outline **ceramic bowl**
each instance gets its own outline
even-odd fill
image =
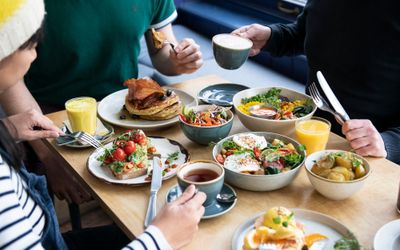
[[[214,57],[216,61],[219,66],[225,69],[232,70],[237,69],[244,64],[248,57],[250,51],[253,45],[252,41],[246,38],[235,36],[237,35],[225,34],[217,34],[212,39],[212,45]]]
[[[342,200],[348,198],[360,190],[365,183],[368,177],[370,176],[371,170],[369,163],[362,157],[355,154],[358,158],[362,159],[367,174],[361,178],[349,181],[341,182],[330,180],[326,178],[319,176],[311,171],[314,164],[317,161],[322,157],[330,153],[335,152],[346,152],[348,151],[336,150],[323,150],[314,153],[308,156],[305,162],[305,166],[308,178],[313,186],[319,193],[328,198],[334,200]]]
[[[234,114],[229,110],[227,110],[228,116],[228,122],[220,125],[204,127],[196,126],[187,123],[183,121],[179,115],[180,125],[182,130],[186,137],[195,142],[199,144],[205,145],[209,145],[210,142],[217,142],[222,139],[229,135],[233,122]],[[198,105],[190,108],[196,111],[205,111],[209,109],[212,105]]]
[[[294,132],[295,125],[296,121],[310,119],[313,115],[317,108],[315,104],[311,101],[313,108],[311,112],[305,116],[300,118],[288,120],[273,120],[261,118],[245,114],[240,110],[238,108],[243,98],[247,98],[263,93],[268,92],[272,87],[266,88],[255,88],[244,90],[239,92],[233,97],[233,101],[235,112],[240,120],[244,126],[250,130],[255,131],[261,131],[272,132],[281,134],[288,135]],[[311,99],[311,97],[303,93],[298,92],[290,89],[279,87],[275,87],[281,89],[281,95],[287,97],[290,101],[298,100]]]
[[[232,185],[246,190],[255,191],[270,191],[282,188],[290,184],[295,178],[298,174],[300,169],[304,162],[305,156],[305,152],[298,150],[303,156],[303,161],[297,166],[293,169],[284,173],[281,173],[273,175],[256,175],[244,174],[236,172],[224,167],[225,169],[225,181]],[[298,142],[288,137],[279,134],[268,132],[246,132],[254,134],[258,136],[264,136],[269,143],[274,139],[282,140],[285,144],[288,143],[292,143],[296,149],[299,149],[300,145]],[[231,135],[216,144],[213,149],[213,157],[216,162],[218,162],[216,157],[221,151],[224,141],[232,139],[234,135]],[[217,163],[221,165],[223,164]]]

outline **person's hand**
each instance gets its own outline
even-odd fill
[[[24,140],[29,141],[44,138],[55,138],[64,133],[56,126],[55,126],[51,120],[34,109],[30,110],[16,115],[10,116],[3,120],[11,135],[15,140]]]
[[[253,42],[253,46],[250,52],[249,56],[254,56],[258,54],[262,48],[266,45],[271,35],[271,29],[268,27],[258,24],[253,24],[245,26],[244,26],[235,30],[230,33],[236,35],[249,39]]]
[[[354,119],[345,122],[342,127],[342,132],[346,137],[350,144],[357,154],[364,156],[382,157],[386,157],[387,155],[385,148],[384,142],[380,134],[370,120],[362,119]]]
[[[57,198],[61,200],[65,200],[69,203],[81,204],[92,199],[90,193],[65,169],[69,166],[65,166],[58,161],[51,154],[40,160],[42,160],[46,167],[46,171],[48,183],[52,191]]]
[[[202,205],[206,199],[206,195],[202,192],[198,192],[195,196],[195,187],[191,184],[182,195],[174,201],[164,206],[164,207],[158,214],[153,221],[152,224],[160,229],[168,242],[173,249],[178,249],[191,242],[195,233],[198,229],[198,224],[205,211]]]
[[[188,38],[184,38],[179,44],[175,46],[175,51],[171,49],[170,52],[170,58],[176,69],[178,74],[187,73],[191,73],[199,69],[203,65],[202,54],[200,50],[200,45],[196,44],[194,40]]]

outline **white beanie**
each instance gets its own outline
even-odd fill
[[[0,61],[15,52],[22,45],[32,37],[41,26],[44,18],[45,12],[44,4],[43,0],[0,0]]]

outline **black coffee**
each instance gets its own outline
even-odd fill
[[[193,170],[187,173],[184,177],[185,180],[193,182],[205,182],[218,178],[219,174],[209,169],[195,169],[197,170]]]

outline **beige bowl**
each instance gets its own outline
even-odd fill
[[[248,115],[239,110],[238,107],[241,103],[242,98],[246,98],[254,96],[259,94],[264,93],[271,89],[272,87],[266,88],[257,88],[249,89],[241,91],[234,95],[233,100],[235,111],[239,119],[246,128],[253,131],[261,131],[272,132],[287,135],[293,133],[295,126],[296,121],[310,119],[313,115],[317,108],[315,104],[312,101],[313,109],[308,115],[303,117],[295,119],[289,120],[275,120],[265,119]],[[296,100],[311,99],[311,97],[305,94],[290,89],[279,87],[275,87],[282,90],[280,95],[287,97],[292,101]]]
[[[354,154],[362,160],[366,171],[366,175],[361,178],[350,181],[340,182],[332,180],[319,176],[311,171],[314,163],[322,157],[330,153],[335,152],[347,152],[342,150],[323,150],[314,153],[308,156],[305,162],[305,166],[308,178],[313,186],[319,193],[328,198],[334,200],[342,200],[348,198],[361,189],[365,183],[371,172],[370,164],[362,157],[356,154]]]

